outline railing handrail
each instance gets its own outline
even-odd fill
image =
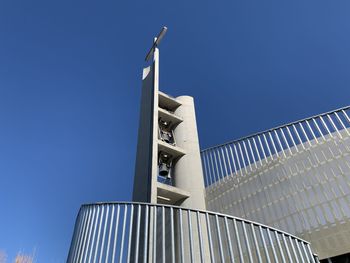
[[[265,134],[272,131],[291,126],[298,123],[311,120],[320,117],[326,116],[326,115],[341,111],[350,109],[350,105],[346,106],[333,110],[319,114],[315,115],[285,124],[277,126],[276,127],[265,130],[251,134],[247,136],[241,137],[241,138],[230,141],[217,145],[206,148],[200,151],[202,152],[200,153],[210,150],[214,149],[219,148],[226,145],[235,143],[248,139],[255,137],[259,135]]]
[[[123,202],[115,201],[110,201],[108,202],[101,202],[89,203],[81,205],[81,208],[84,207],[102,205],[142,205],[153,206],[169,208],[179,209],[187,211],[204,213],[207,214],[216,216],[225,217],[231,219],[233,219],[251,224],[272,230],[277,232],[291,237],[307,244],[311,243],[307,241],[298,237],[287,232],[267,225],[254,221],[226,214],[200,209],[195,209],[182,207],[173,205],[161,204],[143,202],[121,201]]]

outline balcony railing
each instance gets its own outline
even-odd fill
[[[243,176],[258,169],[258,168],[279,158],[287,158],[303,150],[309,149],[328,140],[338,138],[341,140],[345,137],[349,137],[350,118],[349,117],[350,105],[333,111],[314,116],[261,132],[230,142],[203,150],[201,154],[204,173],[205,185],[208,186],[224,178],[229,175],[234,175]]]
[[[67,262],[175,262],[318,262],[317,258],[313,255],[309,243],[299,238],[282,231],[254,222],[218,213],[183,208],[171,206],[142,203],[96,203],[82,206],[78,214]]]

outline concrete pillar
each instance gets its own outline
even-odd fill
[[[193,97],[187,96],[181,96],[176,99],[183,104],[180,107],[176,109],[175,114],[183,119],[183,122],[178,125],[174,132],[177,145],[186,151],[186,154],[175,163],[174,170],[174,176],[175,186],[179,188],[187,191],[190,193],[190,197],[185,200],[181,205],[182,207],[197,209],[206,209],[204,190],[205,189],[201,162],[198,136],[195,112]]]
[[[154,49],[154,60],[151,66],[143,69],[141,101],[137,149],[133,193],[133,201],[156,203],[157,199],[157,192],[156,188],[157,176],[157,163],[158,149],[157,145],[158,109],[159,71],[159,52],[157,48]]]

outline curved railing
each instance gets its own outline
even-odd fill
[[[336,136],[342,139],[344,135],[349,136],[350,119],[349,117],[350,105],[339,109],[307,118],[261,132],[233,141],[203,150],[201,155],[204,173],[204,177],[205,185],[208,186],[224,178],[229,175],[241,175],[256,171],[260,167],[280,157],[286,158],[297,153],[301,149],[311,148],[316,144],[332,139]]]
[[[67,262],[317,262],[311,251],[309,243],[297,237],[271,227],[239,218],[217,213],[171,206],[142,203],[96,203],[82,206],[77,217],[74,233]]]

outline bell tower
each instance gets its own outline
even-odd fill
[[[159,52],[158,45],[168,29],[165,26],[155,40],[145,59],[150,65],[143,69],[142,88],[137,150],[133,194],[133,201],[157,203],[182,206],[189,208],[206,209],[204,194],[205,190],[203,177],[195,113],[194,102],[193,98],[189,96],[185,96],[173,97],[159,90]]]

